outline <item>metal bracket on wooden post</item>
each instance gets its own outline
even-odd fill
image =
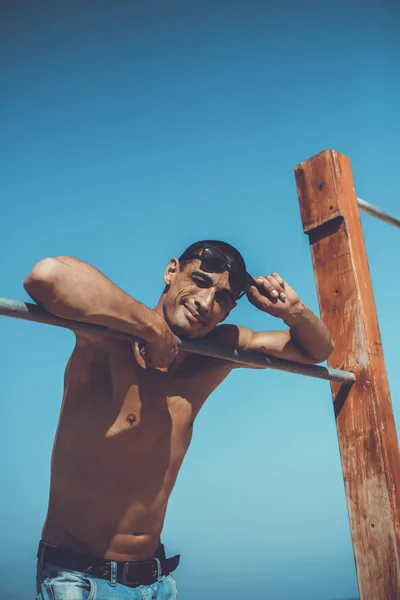
[[[332,392],[358,580],[361,600],[400,600],[400,455],[372,287],[349,158],[333,150],[327,150],[297,166],[295,172],[304,231],[309,237],[322,319],[329,328],[335,343],[335,349],[328,362],[329,366],[354,371],[357,382],[351,387],[331,382]]]

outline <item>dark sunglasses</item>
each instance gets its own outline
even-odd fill
[[[232,274],[235,283],[238,284],[240,291],[237,300],[243,297],[250,286],[256,286],[256,283],[249,273],[242,267],[238,265],[221,251],[219,249],[208,244],[205,244],[202,249],[200,254],[194,253],[182,258],[198,258],[201,262],[200,268],[205,271],[214,272],[222,272],[225,270],[229,270]]]

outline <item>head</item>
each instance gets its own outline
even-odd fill
[[[184,337],[201,337],[208,333],[227,318],[232,309],[236,307],[238,300],[249,281],[244,260],[240,253],[232,246],[224,242],[212,240],[207,240],[191,244],[179,258],[174,258],[170,260],[164,274],[165,288],[159,304],[162,309],[165,320],[176,335]],[[220,260],[213,260],[213,250],[217,250],[218,259],[222,256],[226,258],[226,265]],[[207,248],[212,248],[211,254]]]

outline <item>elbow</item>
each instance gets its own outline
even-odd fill
[[[326,347],[317,354],[316,354],[311,357],[315,363],[319,363],[323,362],[329,358],[333,351],[335,347],[333,340],[330,337],[326,344]]]
[[[333,352],[335,348],[335,344],[333,340],[329,334],[329,338],[327,342],[327,349],[325,358],[322,360],[325,360],[329,358]]]
[[[60,262],[54,258],[48,257],[41,260],[37,263],[35,265],[24,281],[23,285],[25,290],[34,300],[40,300],[43,295],[48,295],[49,291],[53,289],[59,272]]]

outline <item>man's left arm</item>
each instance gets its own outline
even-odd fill
[[[321,362],[328,358],[334,347],[333,341],[327,328],[321,320],[308,308],[304,304],[293,289],[277,272],[265,277],[255,277],[256,286],[251,286],[247,294],[249,301],[260,310],[284,321],[289,328],[289,332],[275,332],[275,346],[280,336],[283,342],[286,334],[286,340],[279,352],[281,358],[303,362]],[[251,344],[251,349],[266,353],[271,352],[271,347],[268,351],[268,336],[272,345],[271,335],[253,333]]]
[[[257,351],[284,359],[307,364],[319,363],[327,359],[333,350],[334,344],[327,328],[324,324],[301,300],[295,291],[282,278],[277,272],[265,277],[258,277],[254,278],[257,285],[248,289],[247,296],[250,302],[258,309],[284,321],[289,328],[288,330],[282,330],[255,332],[247,328],[228,325],[223,325],[217,328],[215,337],[218,341],[244,349]]]
[[[320,363],[328,358],[332,351],[334,346],[328,331],[320,319],[305,306],[295,318],[285,321],[290,330],[282,330],[255,332],[239,327],[239,347],[249,350],[253,350],[268,354],[287,360],[308,364]]]

